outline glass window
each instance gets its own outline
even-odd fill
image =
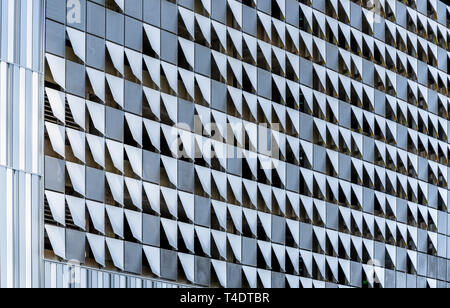
[[[211,72],[211,50],[205,47],[198,44],[196,44],[195,47],[195,71],[198,73],[208,76],[210,76]]]
[[[125,81],[125,110],[135,114],[142,115],[142,99],[143,95],[141,86],[135,83],[127,81]]]
[[[65,22],[66,13],[66,9],[65,5],[66,1],[56,0],[50,0],[46,1],[47,6],[46,7],[46,14],[47,18],[57,21],[64,24]]]
[[[124,15],[112,11],[107,9],[106,12],[106,38],[109,40],[118,44],[122,44],[123,46],[124,40]]]
[[[104,40],[91,35],[87,35],[87,52],[86,50],[87,56],[87,64],[96,68],[103,71],[105,68],[105,42]]]
[[[64,161],[54,158],[46,156],[45,159],[45,188],[51,190],[63,193],[65,192],[65,165]]]
[[[105,191],[105,179],[104,172],[101,170],[91,168],[87,167],[86,170],[86,197],[93,200],[100,202],[104,202]]]
[[[143,8],[144,6],[143,14],[143,18],[145,22],[159,27],[160,26],[161,14],[161,1],[149,0],[143,0]]]
[[[92,34],[102,37],[105,37],[105,8],[103,7],[90,2],[88,2],[87,9],[87,31]]]
[[[158,184],[160,183],[160,155],[152,152],[144,151],[143,152],[143,177],[145,181],[147,181]]]
[[[129,0],[125,1],[125,12],[126,14],[138,19],[142,19],[143,5],[143,0]]]
[[[106,107],[106,135],[107,137],[115,140],[121,142],[123,142],[124,136],[124,114],[122,111],[118,110],[108,107]]]
[[[173,64],[177,64],[178,52],[178,41],[177,36],[165,31],[161,31],[161,59],[172,63]]]
[[[143,39],[143,27],[141,22],[129,17],[125,17],[125,45],[130,48],[138,51],[142,51]]]
[[[65,56],[65,50],[66,46],[65,45],[66,37],[65,26],[61,24],[54,22],[50,20],[47,20],[46,25],[46,51],[53,54],[63,57]]]
[[[79,64],[71,61],[66,61],[66,90],[70,93],[81,97],[85,97],[85,69],[84,65]]]
[[[193,164],[182,161],[178,161],[178,188],[185,191],[189,192],[193,192],[194,188],[194,166]]]

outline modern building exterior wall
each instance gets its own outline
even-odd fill
[[[0,147],[0,287],[39,287],[42,262],[42,241],[43,237],[42,214],[43,195],[41,181],[42,176],[43,122],[43,76],[42,41],[44,13],[43,8],[43,1],[33,0],[1,0],[0,5]]]
[[[372,4],[346,0],[177,0],[46,0],[45,41],[45,226],[45,285],[63,285],[60,274],[78,262],[83,273],[108,273],[125,282],[127,275],[205,287],[420,287],[447,287],[450,280],[449,147],[449,7],[437,0],[406,1],[384,0]],[[89,285],[83,277],[81,286]]]

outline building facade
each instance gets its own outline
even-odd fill
[[[438,0],[377,0],[371,1],[319,0],[1,0],[0,141],[0,287],[129,287],[320,288],[348,287],[363,288],[447,288],[450,284],[449,153],[450,7]]]

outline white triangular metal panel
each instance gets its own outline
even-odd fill
[[[272,218],[270,214],[262,213],[263,212],[258,212],[258,217],[266,234],[266,235],[268,238],[272,238]]]
[[[195,159],[194,137],[192,133],[181,129],[178,131],[180,139],[175,142],[179,142],[181,140],[183,146],[183,150],[187,157],[193,160]],[[179,146],[179,144],[174,144],[174,146],[177,145]]]
[[[161,61],[161,66],[171,89],[176,93],[178,93],[178,71],[177,67],[171,64]]]
[[[266,264],[269,269],[272,265],[272,251],[271,244],[267,242],[262,241],[258,241],[258,247],[260,250]]]
[[[227,36],[226,27],[223,25],[213,20],[212,21],[212,25],[215,32],[221,44],[223,49],[227,50]],[[213,56],[215,52],[213,50]]]
[[[302,3],[300,3],[300,8],[310,27],[311,28],[313,28],[313,12],[312,8],[311,8],[307,6]]]
[[[199,179],[201,184],[204,191],[207,195],[211,195],[211,174],[210,169],[195,165],[195,170]]]
[[[48,202],[49,207],[54,221],[64,226],[66,225],[65,220],[66,220],[65,209],[65,199],[64,194],[49,191],[45,191],[45,196]]]
[[[106,46],[112,61],[113,65],[116,69],[121,75],[124,75],[124,66],[125,52],[124,47],[110,42],[106,40]]]
[[[191,253],[195,253],[194,245],[195,239],[195,232],[194,225],[178,222],[178,227],[186,247]]]
[[[317,267],[320,272],[322,276],[322,277],[326,277],[325,269],[326,265],[326,262],[325,255],[321,255],[319,254],[313,253],[313,258],[317,266]]]
[[[211,81],[210,79],[205,77],[198,74],[195,74],[195,79],[202,95],[205,100],[208,104],[211,104]]]
[[[63,88],[67,87],[66,86],[66,76],[65,59],[47,53],[46,55],[46,59],[50,69],[53,78],[55,82]]]
[[[165,169],[168,176],[169,180],[172,184],[172,185],[177,186],[178,182],[178,177],[177,164],[176,159],[170,158],[165,156],[161,156],[161,158],[164,168]]]
[[[141,146],[142,146],[142,128],[142,118],[128,113],[125,113],[125,118],[131,131],[134,140]]]
[[[156,150],[161,151],[160,140],[160,129],[161,131],[160,125],[158,122],[150,121],[151,120],[144,119],[144,125],[149,136],[150,140],[152,144],[156,149]]]
[[[144,55],[143,58],[151,79],[157,86],[159,89],[161,86],[161,61]],[[153,106],[151,98],[149,96],[150,91],[155,92],[157,91],[153,90],[152,90],[146,87],[144,87],[144,91],[151,106],[151,107]],[[155,114],[155,112],[152,108],[152,110]],[[159,97],[159,93],[157,93],[158,95]],[[158,103],[158,107],[159,109],[159,105]]]
[[[285,272],[286,268],[286,251],[285,246],[274,244],[272,244],[272,248],[279,264],[282,271],[283,272]]]
[[[281,40],[283,44],[283,47],[286,43],[286,23],[274,18],[272,18],[272,22],[277,33]]]
[[[191,38],[195,38],[195,24],[194,13],[191,11],[184,8],[180,6],[178,6],[178,10],[185,26],[187,30],[191,36]]]
[[[87,66],[86,71],[88,76],[93,90],[95,94],[101,101],[105,102],[105,95],[106,97],[105,90],[105,84],[106,86],[105,79],[105,73],[88,67]]]
[[[258,207],[257,206],[257,194],[258,190],[256,182],[244,179],[243,182],[245,189],[247,193],[254,208]]]
[[[72,219],[75,225],[81,229],[84,230],[86,229],[86,216],[85,218],[86,211],[85,200],[71,196],[66,196],[66,199],[70,213],[72,217]]]
[[[162,226],[169,243],[174,249],[178,249],[178,233],[177,222],[173,220],[169,220],[167,219],[161,218],[161,224]]]
[[[270,41],[272,38],[272,20],[270,16],[262,12],[258,11],[257,14],[258,18],[263,26],[264,29]]]
[[[227,228],[227,208],[226,204],[218,201],[212,200],[212,205],[217,218],[221,227],[226,230]]]
[[[254,210],[243,208],[243,213],[252,234],[256,237],[257,235],[257,212]]]
[[[124,154],[123,144],[107,139],[106,140],[106,145],[113,163],[114,167],[122,173],[123,173],[124,169],[123,170]]]
[[[219,192],[219,193],[224,200],[227,200],[227,181],[226,174],[219,172],[215,170],[212,170],[212,175],[217,188],[218,188]]]
[[[244,266],[242,268],[245,276],[250,287],[254,289],[257,288],[257,269],[252,267]]]
[[[114,233],[118,236],[123,239],[124,237],[124,209],[107,205],[106,205],[106,212],[108,215],[109,220]]]
[[[232,190],[237,202],[240,204],[242,204],[242,179],[238,177],[232,175],[228,175],[228,181],[232,189]]]
[[[300,202],[299,195],[295,193],[287,191],[287,197],[291,206],[293,210],[295,215],[298,217],[300,217]]]
[[[125,177],[125,183],[133,204],[136,208],[142,211],[142,183],[141,181]]]
[[[64,158],[65,158],[65,132],[64,127],[48,122],[46,122],[45,125],[51,144],[54,151],[58,154]]]
[[[67,128],[66,130],[67,136],[69,140],[74,156],[80,160],[81,162],[85,163],[85,148],[86,144],[85,139],[85,134],[82,132],[73,129]]]
[[[114,264],[117,268],[123,271],[124,269],[124,243],[123,241],[110,238],[106,238],[106,243],[111,256]]]
[[[85,168],[84,166],[68,162],[66,162],[66,167],[74,190],[78,193],[83,196],[85,196],[85,184],[86,180],[85,175]]]
[[[315,235],[320,246],[323,251],[327,250],[326,249],[326,230],[323,228],[313,226],[314,235]]]
[[[269,44],[262,41],[258,40],[258,45],[269,67],[273,66],[272,65],[272,46]]]
[[[238,83],[241,85],[243,84],[243,71],[242,62],[231,57],[228,57],[228,63],[229,63],[233,73]]]
[[[115,76],[109,75],[111,74],[106,74],[106,79],[108,83],[110,89],[115,102],[122,108],[124,108],[124,80]]]
[[[242,224],[243,220],[243,212],[241,207],[236,206],[232,205],[228,205],[228,210],[232,219],[233,223],[236,228],[236,229],[241,235],[243,232]]]
[[[178,253],[178,256],[184,272],[186,276],[187,280],[189,280],[191,283],[195,283],[195,256],[193,255],[186,254],[182,253]]]
[[[87,107],[94,126],[98,131],[105,135],[105,106],[95,103],[88,101],[86,101]]]
[[[272,190],[279,207],[283,215],[286,215],[286,191],[284,190],[279,189],[275,187],[273,187]]]
[[[258,184],[258,189],[261,194],[262,197],[266,207],[270,210],[272,209],[272,195],[271,188],[270,186],[259,183]]]
[[[227,31],[230,37],[232,42],[240,57],[242,57],[243,53],[243,45],[242,32],[236,30],[232,28],[227,28]]]
[[[69,27],[66,27],[66,30],[73,49],[76,56],[84,62],[86,62],[86,33],[81,31],[79,31]]]
[[[350,235],[341,233],[339,233],[339,239],[343,246],[347,256],[351,256],[351,239]]]
[[[215,244],[221,257],[226,260],[227,258],[227,242],[226,233],[217,231],[215,230],[211,230],[211,233],[213,237],[214,241]]]
[[[76,123],[78,125],[84,130],[85,129],[86,113],[85,115],[86,108],[86,104],[84,99],[79,98],[72,95],[67,95],[67,99],[69,106],[69,108]]]
[[[93,223],[94,228],[99,232],[102,234],[105,234],[105,206],[102,204],[95,202],[90,201],[86,201],[87,208],[89,212],[90,217]]]
[[[202,33],[202,34],[208,43],[211,44],[211,20],[199,14],[195,14],[195,19],[197,22]]]
[[[194,205],[195,201],[194,199],[194,195],[179,191],[178,196],[180,200],[187,217],[191,222],[195,222],[195,209]]]
[[[239,2],[235,0],[227,0],[227,2],[230,8],[235,19],[239,26],[240,27],[242,28],[243,15],[242,10],[242,3]]]
[[[65,124],[65,94],[62,92],[60,92],[50,88],[46,88],[45,91],[47,95],[49,103],[51,107],[54,116],[60,121]]]
[[[161,187],[161,192],[164,199],[166,205],[170,213],[173,217],[178,218],[178,199],[177,195],[175,191],[171,189],[163,187]]]
[[[207,256],[211,256],[211,233],[210,229],[205,228],[197,226],[196,225],[195,229],[197,236],[201,245],[203,251]]]
[[[244,33],[243,36],[244,41],[247,46],[248,50],[249,50],[251,55],[254,62],[255,64],[257,61],[257,39],[249,35]]]
[[[300,47],[299,34],[299,30],[296,28],[292,26],[287,24],[286,27],[290,37],[295,46],[296,50],[299,51]]]
[[[242,258],[242,238],[239,236],[231,234],[227,234],[227,236],[228,242],[229,242],[232,249],[234,255],[238,262],[241,262]]]
[[[161,214],[160,207],[160,189],[158,185],[143,182],[143,186],[148,200],[151,208],[155,212],[160,215]]]
[[[178,39],[179,43],[187,61],[192,68],[196,67],[195,66],[195,47],[194,43],[183,38],[179,37]]]
[[[86,134],[86,138],[92,155],[95,162],[104,168],[105,166],[105,152],[104,139],[100,137],[92,135]]]
[[[145,246],[143,248],[144,252],[153,274],[154,274],[158,277],[162,276],[161,275],[161,255],[160,250],[161,249],[153,247]]]
[[[106,252],[105,243],[105,239],[104,237],[91,234],[86,234],[87,239],[92,252],[95,260],[97,263],[103,267],[105,267],[106,263],[105,259],[107,258],[105,256]]]
[[[144,27],[145,32],[152,48],[159,57],[161,54],[161,39],[160,32],[161,30],[157,28],[144,23],[143,25]]]
[[[220,283],[222,287],[226,288],[227,284],[227,263],[222,261],[212,260],[212,264],[217,276]],[[204,1],[206,0],[201,0]]]
[[[125,204],[124,203],[123,199],[124,199],[123,195],[124,191],[124,184],[123,177],[119,175],[114,174],[107,172],[106,174],[106,178],[111,191],[113,196],[114,200],[121,205]]]

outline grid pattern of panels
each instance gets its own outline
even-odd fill
[[[46,39],[45,139],[46,257],[80,261],[84,264],[207,287],[446,287],[450,280],[449,195],[449,121],[449,7],[436,0],[354,2],[347,0],[66,0],[47,0]]]

